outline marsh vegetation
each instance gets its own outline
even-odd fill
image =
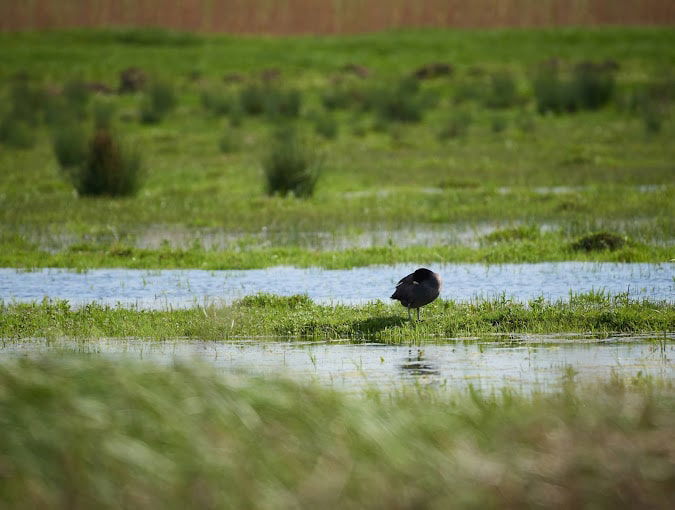
[[[675,413],[671,357],[675,327],[672,270],[675,234],[675,199],[673,125],[675,34],[672,29],[592,29],[467,31],[409,30],[367,35],[287,38],[212,36],[158,30],[85,30],[0,34],[0,349],[4,349],[0,369],[0,502],[11,508],[186,508],[577,507],[672,507]],[[317,346],[381,350],[369,366],[391,366],[410,377],[398,388],[361,387],[356,396],[306,379],[257,372],[229,363],[207,365],[177,357],[178,347],[245,358],[244,351],[271,349],[280,342],[299,353],[318,372]],[[446,268],[448,293],[425,308],[424,321],[408,321],[404,308],[380,301],[390,294],[401,262]],[[469,373],[460,387],[422,381],[434,368],[422,351],[434,348],[459,364],[477,363],[496,374],[495,350],[507,344],[519,358],[498,389],[482,390]],[[548,333],[554,344],[564,337],[585,354],[601,352],[597,342],[615,342],[596,377],[578,378],[581,361],[557,344],[548,347],[559,354],[537,366],[531,336]],[[553,367],[560,378],[540,391],[525,384]],[[556,272],[547,266],[497,266],[493,264],[567,260]],[[340,372],[363,372],[362,359],[341,359]],[[143,358],[155,346],[171,352],[158,364]],[[582,262],[620,262],[615,273],[596,263],[590,272]],[[270,268],[224,275],[204,270]],[[488,264],[449,269],[449,261]],[[349,269],[331,277],[315,267]],[[406,358],[384,359],[396,350],[407,350]],[[203,269],[190,272],[153,271],[166,268]],[[261,293],[265,276],[272,280],[269,293]],[[471,349],[463,359],[455,350],[460,345]],[[128,356],[137,346],[142,363]]]
[[[263,231],[290,239],[250,255],[254,265],[283,263],[304,264],[315,255],[292,245],[297,234],[332,232],[339,228],[347,239],[367,230],[395,232],[431,224],[435,229],[492,224],[496,230],[546,224],[546,235],[480,244],[425,242],[419,260],[429,260],[426,249],[453,260],[492,262],[579,259],[662,261],[673,259],[673,149],[670,140],[673,87],[670,31],[655,29],[567,29],[555,33],[543,30],[496,33],[405,32],[325,39],[321,45],[304,38],[281,39],[272,46],[265,39],[247,38],[232,45],[219,36],[197,36],[200,44],[173,44],[173,39],[149,38],[139,55],[135,43],[98,31],[1,35],[7,64],[0,75],[6,100],[0,114],[0,167],[5,178],[0,182],[3,265],[111,265],[153,266],[199,265],[198,259],[171,245],[172,228],[205,228],[253,236]],[[410,260],[405,249],[377,247],[372,252],[316,254],[316,265],[340,258],[343,265]],[[164,227],[172,253],[143,252],[136,231]],[[617,249],[577,250],[579,238],[604,231],[627,241]],[[222,247],[204,255],[223,267],[237,267],[238,249]],[[138,150],[134,157],[113,157],[101,148],[130,145]],[[126,259],[85,255],[89,251],[109,253],[120,243],[128,246]],[[43,247],[36,234],[54,239],[70,238],[76,241]],[[110,144],[93,143],[102,130],[110,134]],[[73,187],[82,195],[103,195],[95,199],[72,199]],[[78,48],[78,62],[67,60],[70,48]],[[109,65],[101,66],[98,54],[111,55]],[[73,255],[70,245],[92,246]],[[350,48],[356,43],[360,49],[356,63]],[[49,65],[33,64],[49,53]],[[115,179],[89,179],[102,173]],[[396,59],[386,57],[394,46]],[[64,50],[52,55],[55,45]]]

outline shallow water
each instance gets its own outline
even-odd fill
[[[284,375],[303,381],[314,381],[345,390],[360,390],[367,388],[390,390],[418,384],[461,389],[471,385],[476,388],[491,390],[507,387],[527,391],[557,389],[563,376],[574,373],[576,380],[590,380],[609,377],[613,372],[623,377],[650,375],[671,379],[675,378],[675,333],[649,340],[646,336],[632,337],[622,336],[601,340],[576,336],[507,336],[484,340],[458,339],[446,344],[426,344],[422,346],[407,346],[376,344],[355,344],[334,342],[260,341],[221,342],[180,339],[164,341],[152,341],[131,339],[85,340],[35,340],[7,341],[0,345],[0,358],[72,351],[88,355],[101,355],[118,359],[143,360],[164,364],[171,364],[195,360],[212,364],[226,371],[245,371],[263,375]]]
[[[179,225],[160,224],[118,229],[111,227],[95,233],[77,234],[55,227],[23,229],[19,228],[14,232],[44,250],[55,252],[83,242],[105,246],[115,242],[144,249],[158,249],[166,245],[176,249],[189,249],[196,245],[208,250],[229,250],[249,246],[260,247],[298,247],[316,250],[343,250],[353,248],[366,248],[393,245],[400,247],[419,246],[454,245],[479,246],[483,237],[497,230],[525,225],[529,223],[511,220],[504,222],[492,221],[444,224],[418,224],[407,225],[371,224],[361,229],[337,228],[330,231],[288,230],[278,231],[264,227],[259,231],[239,232],[217,228],[191,228]],[[583,232],[605,230],[620,232],[636,240],[654,244],[673,245],[675,240],[667,234],[653,236],[661,228],[655,218],[638,218],[595,221],[589,218],[588,223],[579,227]],[[569,224],[552,222],[538,222],[541,232],[563,231],[570,235],[580,235],[580,232],[568,232]]]
[[[281,295],[306,294],[315,302],[356,304],[377,300],[388,300],[398,279],[417,268],[415,264],[401,264],[392,266],[371,266],[346,270],[306,269],[279,267],[256,270],[163,270],[97,269],[82,273],[59,269],[47,269],[28,272],[14,269],[0,269],[0,300],[26,302],[47,298],[68,300],[75,305],[92,302],[157,309],[187,307],[197,304],[226,303],[244,296],[264,292]],[[542,296],[549,300],[568,299],[570,292],[604,291],[613,294],[627,292],[634,299],[645,298],[675,302],[675,264],[630,264],[564,262],[556,263],[487,265],[477,264],[445,264],[428,266],[442,275],[444,282],[441,297],[461,301],[505,295],[516,300],[524,301]]]
[[[358,247],[365,248],[392,244],[403,247],[408,246],[458,244],[477,246],[481,237],[500,228],[519,224],[514,221],[504,225],[493,222],[474,224],[430,225],[413,225],[396,227],[375,225],[359,230],[307,231],[275,231],[264,228],[256,232],[236,232],[215,228],[192,228],[170,225],[153,225],[127,229],[122,232],[106,231],[84,236],[66,232],[46,230],[42,231],[17,232],[29,241],[48,251],[58,251],[81,242],[106,245],[117,242],[145,249],[158,249],[167,244],[175,249],[188,249],[197,244],[207,250],[221,250],[236,249],[242,246],[268,247],[289,246],[325,250],[341,250]],[[553,225],[543,224],[542,231],[554,230]]]

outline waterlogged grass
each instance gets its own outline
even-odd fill
[[[0,362],[0,456],[3,468],[0,497],[11,508],[135,507],[152,508],[324,508],[573,507],[581,501],[592,507],[668,508],[672,505],[675,405],[672,383],[639,376],[622,380],[617,376],[587,386],[575,382],[573,369],[561,382],[561,389],[551,393],[527,395],[507,390],[498,395],[413,389],[392,396],[373,392],[360,398],[319,387],[278,379],[224,375],[207,366],[181,365],[170,367],[114,362],[94,357],[61,356]]]
[[[0,337],[8,339],[35,337],[133,337],[156,338],[190,337],[204,339],[224,339],[242,337],[282,336],[296,338],[328,339],[345,338],[354,340],[369,339],[394,343],[416,341],[441,341],[445,338],[495,333],[523,332],[534,333],[578,332],[601,333],[675,332],[675,306],[666,303],[630,300],[625,296],[611,297],[600,292],[572,296],[568,301],[549,302],[542,298],[523,304],[504,299],[480,300],[470,303],[438,300],[423,309],[421,322],[409,322],[405,309],[399,305],[376,302],[360,306],[332,305],[317,305],[305,296],[280,297],[264,294],[245,298],[229,306],[198,307],[181,310],[152,311],[105,306],[93,303],[73,309],[67,301],[47,301],[29,304],[3,304],[0,310]]]

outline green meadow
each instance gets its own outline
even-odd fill
[[[670,28],[403,30],[364,35],[280,37],[200,35],[149,28],[0,33],[0,266],[7,275],[39,268],[250,269],[277,266],[348,268],[377,264],[524,263],[570,261],[672,263],[675,259],[675,126],[675,32]],[[502,296],[461,301],[438,299],[422,309],[422,321],[410,320],[399,303],[320,304],[305,296],[250,295],[230,304],[156,310],[45,298],[32,304],[0,300],[0,508],[355,508],[672,508],[675,483],[675,396],[671,366],[675,312],[672,302],[571,289],[568,299],[518,301],[504,288]],[[242,350],[267,341],[348,345],[357,360],[362,348],[436,343],[453,357],[455,346],[478,341],[468,359],[497,382],[492,391],[478,391],[465,371],[466,390],[454,389],[413,363],[407,372],[416,382],[349,392],[276,373],[238,372],[227,361],[182,363],[168,351],[156,362],[123,356],[125,342],[139,342],[140,354],[165,340],[236,341]],[[537,342],[519,359],[519,344],[501,350],[519,365],[511,378],[486,361],[483,346],[528,334]],[[546,356],[559,348],[566,341],[589,341],[583,359]],[[599,377],[597,354],[616,358],[617,371]],[[120,357],[96,349],[104,341],[116,344]],[[546,389],[526,391],[529,378],[548,382]],[[536,370],[527,356],[537,351],[546,364]],[[589,343],[621,335],[616,345]]]
[[[279,38],[210,36],[151,30],[92,30],[0,34],[0,82],[4,89],[0,135],[0,263],[6,267],[185,267],[240,268],[283,264],[347,267],[372,263],[455,261],[510,262],[569,260],[666,261],[673,258],[674,162],[672,110],[675,37],[670,29],[607,28],[603,29],[455,31],[397,31],[360,36]],[[62,162],[91,144],[92,134],[101,123],[134,150],[142,164],[127,193],[86,191]],[[308,194],[266,184],[265,164],[271,159],[281,165],[299,160],[310,162],[303,178],[313,183]],[[401,239],[400,230],[435,231],[454,228],[475,233],[453,243]],[[579,251],[570,247],[582,237],[604,231],[625,239],[623,246]],[[148,82],[138,92],[118,94],[121,70],[139,68]],[[431,79],[411,79],[413,73],[434,62],[450,65]],[[359,243],[357,237],[372,232],[392,232],[390,242]],[[342,240],[338,248],[310,240],[328,233]],[[559,88],[536,73],[559,68]],[[524,230],[525,234],[484,239],[492,231]],[[204,236],[225,232],[228,239],[206,246]],[[278,133],[295,133],[300,153],[289,152],[293,144]],[[551,94],[563,103],[547,110]]]

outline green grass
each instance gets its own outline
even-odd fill
[[[549,302],[541,298],[524,304],[505,299],[479,300],[469,303],[440,300],[424,308],[421,322],[409,322],[404,308],[399,305],[378,302],[357,306],[315,304],[305,296],[279,297],[264,294],[245,298],[228,306],[193,307],[189,309],[156,311],[103,306],[93,303],[73,309],[67,301],[46,301],[30,304],[0,304],[0,338],[57,337],[125,337],[162,338],[185,337],[208,339],[222,339],[266,336],[323,339],[346,338],[354,340],[371,339],[391,343],[418,341],[442,341],[451,337],[510,332],[542,333],[579,332],[601,334],[675,331],[675,306],[666,303],[630,300],[624,295],[611,297],[601,293],[573,295],[566,301]]]
[[[285,263],[306,265],[310,255],[282,238],[299,234],[329,232],[348,238],[361,231],[384,231],[430,225],[436,228],[535,225],[550,228],[561,237],[554,248],[547,243],[511,245],[494,254],[460,245],[440,249],[451,260],[520,261],[578,259],[579,254],[564,247],[588,232],[607,230],[649,245],[624,254],[592,255],[610,260],[662,260],[673,257],[666,247],[675,238],[675,152],[671,106],[665,103],[659,131],[646,132],[642,115],[626,106],[647,83],[673,72],[675,37],[670,29],[597,29],[458,31],[399,31],[360,36],[267,38],[263,37],[185,36],[170,39],[128,37],[121,31],[75,31],[40,33],[0,34],[0,85],[22,70],[52,89],[77,79],[103,81],[115,89],[119,71],[135,65],[174,87],[177,104],[157,125],[141,125],[136,116],[143,99],[141,93],[110,97],[114,128],[141,148],[146,173],[143,187],[134,198],[74,198],[71,184],[59,172],[46,125],[30,129],[32,148],[4,148],[0,152],[0,227],[6,238],[16,235],[51,252],[51,264],[173,267],[175,257],[153,254],[95,262],[93,257],[68,253],[69,239],[88,244],[102,233],[132,247],[143,244],[145,230],[164,230],[171,245],[171,230],[201,228],[246,235],[266,231],[278,236],[271,249],[242,256],[248,266],[236,261],[241,246],[212,257],[205,267],[256,267],[274,264],[276,255]],[[246,116],[237,100],[264,68],[282,72],[272,89],[295,91],[302,100],[298,119],[291,121],[324,156],[323,171],[311,198],[304,200],[265,195],[263,163],[270,133],[278,128],[275,116]],[[537,116],[530,74],[538,62],[554,56],[570,61],[614,59],[619,65],[614,101],[602,110],[567,115]],[[447,61],[456,68],[452,77],[421,82],[419,91],[402,86],[391,98],[396,109],[413,103],[423,116],[419,123],[384,122],[378,109],[338,108],[330,112],[340,135],[330,139],[316,134],[316,112],[323,97],[346,84],[357,88],[366,104],[426,62]],[[320,264],[346,266],[373,253],[372,263],[408,260],[408,255],[377,255],[391,250],[377,248],[371,252],[319,254]],[[492,76],[512,76],[495,131],[495,111],[486,107]],[[231,119],[215,116],[202,105],[204,90],[220,90],[235,114]],[[31,266],[41,256],[34,248],[25,253],[11,247],[3,252],[2,265]],[[467,134],[439,141],[437,135],[456,115],[467,115],[472,120]],[[371,68],[373,77],[334,83],[340,68],[351,62]],[[232,122],[237,125],[236,151],[220,151],[224,128]],[[458,91],[467,86],[479,95],[455,105]],[[241,84],[223,84],[222,75],[237,72],[247,80]],[[146,266],[137,265],[139,258],[155,260]],[[427,247],[418,251],[424,260],[430,257]],[[191,267],[202,267],[204,260],[196,257]]]
[[[520,67],[532,65],[552,56],[568,59],[615,59],[635,65],[645,63],[651,66],[671,65],[675,56],[672,43],[675,36],[670,28],[616,28],[513,29],[493,30],[401,30],[351,36],[247,37],[184,34],[184,43],[151,38],[141,44],[129,39],[123,30],[76,30],[43,32],[5,33],[0,35],[4,63],[2,72],[6,77],[21,69],[36,70],[55,78],[67,78],[73,68],[87,71],[86,75],[99,79],[110,78],[117,71],[129,65],[142,67],[154,73],[170,72],[186,76],[196,70],[207,76],[218,76],[222,73],[257,71],[273,67],[288,71],[309,69],[321,72],[331,71],[356,61],[380,74],[396,74],[410,72],[421,64],[436,61],[446,61],[461,69],[477,65],[508,66]]]
[[[547,394],[524,395],[507,389],[497,396],[471,391],[449,393],[418,389],[392,395],[373,393],[361,398],[287,380],[225,375],[207,366],[160,366],[72,356],[4,361],[0,364],[0,457],[4,474],[0,477],[0,499],[10,508],[280,508],[436,508],[573,507],[580,503],[597,508],[635,507],[668,508],[672,504],[675,404],[672,382],[638,376],[624,380],[617,376],[588,385],[575,382],[572,369],[561,383],[561,389]]]
[[[529,240],[519,240],[491,243],[475,248],[460,245],[399,247],[389,246],[320,251],[296,246],[257,247],[255,239],[243,240],[239,246],[223,250],[205,250],[198,246],[184,249],[161,247],[157,249],[140,249],[124,243],[100,244],[76,244],[65,250],[54,252],[39,248],[20,237],[0,238],[0,267],[32,268],[55,267],[85,269],[115,267],[142,269],[186,269],[190,268],[213,269],[252,269],[286,265],[301,267],[321,267],[329,269],[340,269],[378,264],[413,263],[527,263],[547,261],[552,262],[573,260],[599,262],[649,262],[656,263],[674,261],[675,251],[673,247],[633,243],[613,251],[608,249],[588,252],[574,249],[572,243],[558,237]]]

